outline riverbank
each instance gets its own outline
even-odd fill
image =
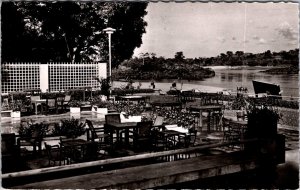
[[[268,74],[274,74],[278,75],[287,74],[285,75],[293,74],[297,74],[299,73],[299,69],[298,65],[294,65],[296,66],[289,66],[276,68],[272,68],[264,71],[260,71]]]

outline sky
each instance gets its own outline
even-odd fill
[[[299,30],[298,26],[299,20],[297,3],[206,3],[197,2],[195,3],[190,2],[180,3],[168,3],[160,2],[158,3],[150,2],[146,10],[148,13],[144,18],[148,24],[142,38],[143,43],[140,47],[135,49],[134,56],[138,56],[142,53],[154,53],[158,56],[162,56],[166,58],[173,58],[176,52],[183,51],[185,58],[206,57],[212,57],[228,51],[242,51],[252,53],[258,53],[270,50],[273,52],[298,48],[299,43]]]

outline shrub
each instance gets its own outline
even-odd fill
[[[47,133],[49,130],[49,124],[46,124],[42,122],[41,123],[29,124],[27,126],[21,125],[18,131],[19,135],[23,137],[32,137],[34,132],[36,132],[38,137],[44,137]]]
[[[80,122],[79,119],[74,119],[72,116],[72,119],[61,120],[61,125],[55,125],[52,131],[52,135],[59,136],[65,136],[69,138],[75,138],[84,134],[85,132],[85,127],[84,123]]]

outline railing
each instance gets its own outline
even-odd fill
[[[61,166],[57,166],[45,168],[16,172],[12,173],[2,174],[2,179],[16,178],[21,177],[31,176],[43,174],[47,174],[64,171],[68,171],[86,168],[91,167],[101,166],[119,163],[131,161],[135,161],[145,159],[161,157],[186,153],[191,152],[206,150],[212,148],[227,146],[235,144],[248,143],[255,142],[259,141],[256,139],[249,139],[249,140],[230,142],[223,142],[214,144],[199,146],[192,147],[181,149],[171,150],[159,152],[155,152],[130,156],[101,160],[88,162],[75,164]]]

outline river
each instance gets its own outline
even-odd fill
[[[215,77],[209,78],[199,81],[175,80],[177,84],[177,89],[181,89],[181,82],[183,83],[182,90],[196,89],[203,92],[216,92],[224,90],[230,90],[236,93],[236,88],[241,86],[247,88],[250,94],[254,94],[252,80],[278,84],[282,91],[282,96],[291,97],[299,97],[299,89],[298,82],[299,78],[298,74],[284,75],[275,75],[259,72],[265,70],[272,68],[270,67],[250,67],[246,66],[240,67],[214,66],[216,67],[211,67],[215,72]],[[175,81],[173,80],[161,80],[159,81],[155,81],[155,88],[164,91],[170,90],[171,84]],[[114,87],[126,86],[126,82],[114,81]],[[142,84],[141,88],[149,88],[149,81],[142,81],[141,84]],[[135,88],[138,84],[136,81],[133,85]]]

